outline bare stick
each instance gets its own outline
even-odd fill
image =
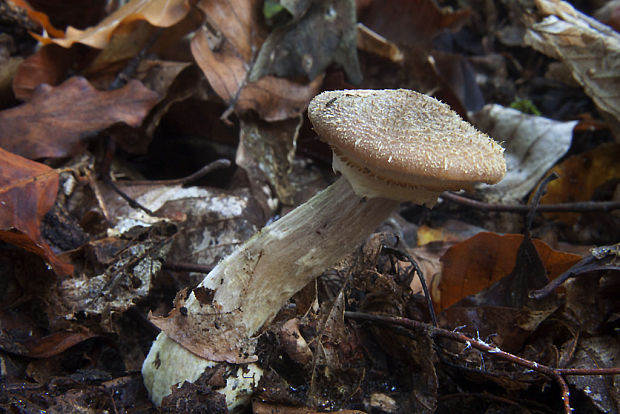
[[[589,212],[602,211],[606,212],[620,209],[620,202],[612,201],[587,201],[585,202],[564,203],[552,204],[544,204],[538,206],[537,211],[544,212]],[[530,208],[528,205],[514,204],[496,204],[483,202],[466,197],[461,196],[451,192],[445,192],[441,194],[441,199],[448,200],[466,206],[486,211],[525,213],[529,212]]]

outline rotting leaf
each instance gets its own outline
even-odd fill
[[[73,77],[57,87],[42,85],[35,92],[31,101],[18,107],[0,112],[0,147],[27,158],[36,159],[50,157],[64,157],[77,154],[84,146],[86,138],[107,127],[119,122],[124,122],[131,126],[139,126],[146,114],[157,102],[158,97],[155,93],[147,89],[139,81],[130,81],[125,87],[112,91],[101,92],[94,89],[83,77]]]
[[[90,243],[74,254],[76,263],[80,255],[85,257],[81,266],[80,276],[64,279],[58,284],[55,310],[62,317],[67,317],[78,311],[91,315],[101,315],[105,321],[110,312],[124,312],[138,300],[147,296],[150,292],[153,280],[161,269],[172,241],[170,225],[165,222],[146,228],[135,227],[123,235],[125,239],[119,243],[113,238],[106,239],[103,246],[98,243]],[[89,263],[91,256],[98,257],[97,252],[107,248],[116,251],[112,257],[103,258],[103,263]],[[103,267],[104,269],[100,274],[86,274],[91,269],[98,269]],[[88,250],[95,250],[94,254],[88,254]]]
[[[232,1],[216,0],[214,1],[201,1],[198,5],[207,15],[209,24],[198,30],[191,42],[191,48],[194,58],[216,92],[233,109],[238,112],[254,110],[266,121],[276,121],[294,117],[302,113],[311,99],[317,94],[322,80],[321,76],[304,85],[285,79],[268,76],[262,78],[256,82],[248,82],[249,71],[255,58],[255,52],[262,43],[264,36],[260,29],[258,0],[249,2],[236,0]]]
[[[248,333],[240,327],[237,320],[242,311],[237,310],[230,312],[222,313],[217,304],[201,304],[193,310],[189,311],[184,299],[177,297],[174,308],[167,317],[159,317],[149,314],[149,320],[159,328],[170,338],[191,352],[207,360],[239,364],[244,363],[254,362],[258,359],[254,353],[256,340],[249,337]]]
[[[255,81],[264,76],[271,75],[294,78],[300,76],[306,76],[309,80],[313,80],[318,76],[333,62],[344,68],[346,74],[350,81],[355,84],[361,82],[362,76],[357,58],[356,47],[357,38],[356,31],[355,0],[320,0],[308,3],[308,9],[297,18],[286,24],[273,30],[263,44],[251,72],[250,81]]]
[[[59,275],[65,275],[73,272],[73,267],[59,260],[52,251],[48,244],[43,241],[40,231],[41,220],[55,203],[58,187],[58,172],[42,164],[34,162],[0,149],[0,239],[41,256],[53,269]]]
[[[507,173],[500,183],[492,186],[484,185],[479,186],[489,198],[507,201],[519,200],[531,192],[545,172],[550,168],[567,152],[571,145],[574,128],[578,121],[561,122],[538,116],[524,114],[516,109],[506,108],[499,105],[486,105],[475,117],[477,126],[495,139],[505,143],[505,155],[507,167]]]
[[[159,217],[148,216],[141,210],[134,209],[124,200],[107,188],[103,191],[106,199],[109,213],[115,222],[114,232],[123,233],[135,225],[145,226],[157,222],[164,221],[161,217],[176,216],[184,216],[184,220],[176,222],[180,234],[175,238],[168,257],[168,261],[175,262],[193,263],[214,267],[218,262],[229,254],[240,244],[255,233],[264,223],[261,212],[252,200],[248,191],[227,192],[223,190],[194,187],[183,187],[179,185],[148,185],[130,186],[118,182],[119,187],[128,195],[144,206],[156,212]],[[190,273],[190,277],[196,277],[195,283],[201,282],[205,275],[200,273]]]
[[[570,69],[574,78],[583,88],[585,93],[590,96],[600,111],[611,115],[617,125],[620,121],[620,95],[617,91],[620,80],[619,70],[620,64],[620,34],[609,27],[575,9],[568,3],[564,1],[537,0],[536,5],[545,18],[541,21],[532,23],[526,33],[525,42],[541,53],[564,62]],[[620,140],[620,135],[615,137]]]
[[[442,311],[465,297],[479,292],[511,273],[515,266],[518,249],[522,242],[524,236],[512,234],[502,236],[492,233],[484,232],[451,247],[442,258],[443,272],[440,280],[433,290],[433,300],[438,311]],[[551,280],[558,276],[580,260],[579,256],[554,250],[540,240],[533,240],[534,245],[546,269],[547,277]]]
[[[601,336],[589,338],[580,338],[574,358],[569,365],[569,368],[609,368],[616,367],[620,358],[619,345],[617,337],[611,336]],[[593,404],[603,412],[611,413],[616,411],[620,400],[620,375],[610,376],[609,377],[592,375],[586,375],[574,376],[572,375],[567,377],[567,381],[578,389],[582,391],[585,396],[591,400]]]
[[[484,290],[459,302],[462,306],[464,301],[469,306],[487,305],[485,306],[505,306],[513,308],[521,308],[526,307],[538,310],[547,307],[547,300],[540,301],[532,300],[529,296],[529,292],[543,287],[547,284],[549,280],[546,274],[546,269],[530,237],[526,235],[521,243],[517,252],[515,265],[510,273]]]
[[[294,201],[294,190],[291,185],[289,179],[295,154],[297,136],[302,122],[301,118],[288,120],[275,123],[257,122],[242,118],[240,125],[240,141],[236,156],[236,164],[243,168],[248,175],[253,192],[260,195],[265,194],[262,188],[266,183],[273,188],[278,198],[283,204],[292,205]],[[265,216],[271,216],[271,212]]]

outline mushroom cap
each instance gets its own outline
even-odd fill
[[[401,200],[409,200],[423,204],[433,204],[438,194],[446,190],[470,189],[475,182],[498,183],[506,172],[503,147],[465,121],[447,105],[431,97],[414,91],[400,89],[396,90],[352,90],[324,92],[314,98],[308,108],[309,117],[316,131],[334,150],[334,169],[341,172],[348,178],[356,192],[361,196],[394,198]]]

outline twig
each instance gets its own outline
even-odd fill
[[[569,269],[540,289],[529,292],[529,297],[535,299],[542,299],[550,294],[568,279],[577,276],[595,271],[604,271],[613,270],[620,271],[620,266],[609,264],[592,263],[597,259],[589,256],[580,261]]]
[[[107,176],[103,176],[102,181],[107,184],[122,198],[133,208],[142,210],[151,216],[156,217],[159,215],[148,208],[132,198],[119,188],[116,185],[111,179],[109,175],[105,175]]]
[[[614,201],[587,201],[585,202],[547,204],[539,205],[537,209],[540,212],[591,212],[602,211],[606,212],[620,209],[620,202]],[[486,211],[525,213],[529,212],[530,208],[528,205],[514,204],[499,204],[483,202],[449,192],[445,192],[441,194],[441,198],[447,200],[466,206]]]
[[[208,274],[213,268],[213,266],[210,266],[192,263],[174,262],[165,262],[162,268],[169,271],[187,271],[192,272],[203,273]]]
[[[188,176],[176,179],[164,180],[135,180],[118,182],[125,186],[152,185],[184,185],[197,180],[203,177],[213,171],[219,169],[228,168],[232,163],[226,159],[218,159],[201,168],[201,169]]]
[[[539,207],[541,198],[546,192],[547,187],[550,182],[555,180],[559,178],[559,174],[553,172],[544,179],[540,184],[534,195],[530,204],[530,210],[527,215],[526,218],[524,237],[529,240],[531,228],[535,217],[536,217],[536,212]]]
[[[438,325],[437,320],[432,301],[431,296],[429,291],[423,274],[420,268],[417,263],[412,256],[405,252],[397,249],[395,249],[389,246],[383,245],[381,249],[395,256],[400,259],[405,259],[411,263],[413,267],[413,269],[417,274],[423,289],[424,295],[427,302],[428,309],[431,319],[433,326],[437,327]],[[409,282],[411,282],[412,278],[413,277],[409,278]]]
[[[496,346],[491,345],[477,339],[471,338],[464,334],[436,327],[430,326],[425,323],[401,317],[372,314],[357,312],[345,311],[345,318],[360,320],[364,320],[372,322],[393,324],[413,329],[424,329],[428,330],[431,336],[439,336],[451,339],[460,342],[484,352],[504,359],[534,371],[539,372],[555,379],[561,389],[561,396],[563,403],[565,413],[570,414],[571,410],[569,398],[570,392],[567,384],[562,375],[615,375],[620,374],[620,368],[597,368],[589,369],[583,368],[563,369],[551,367],[528,360],[502,350]]]
[[[108,90],[114,90],[120,88],[127,83],[128,79],[132,78],[139,66],[139,65],[153,45],[154,45],[163,32],[164,28],[160,27],[155,31],[147,41],[139,52],[131,59],[129,61],[123,70],[119,72],[113,81],[108,87]]]

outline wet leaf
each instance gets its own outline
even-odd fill
[[[74,77],[57,87],[42,85],[36,92],[31,101],[18,107],[0,112],[0,147],[27,158],[36,159],[50,157],[66,157],[79,153],[83,147],[86,139],[97,132],[118,122],[124,122],[131,126],[138,126],[151,108],[156,104],[158,98],[155,93],[147,89],[139,81],[131,81],[121,89],[103,92],[95,90],[84,78]]]
[[[59,275],[71,274],[74,267],[59,260],[52,251],[48,244],[43,241],[40,231],[41,220],[55,203],[58,186],[58,172],[42,164],[31,161],[8,152],[0,148],[0,239],[41,256],[53,269]]]
[[[29,18],[41,25],[48,34],[52,36],[60,37],[63,35],[63,31],[55,28],[51,23],[48,16],[44,13],[36,10],[30,6],[28,2],[24,0],[11,0],[12,3],[19,7],[23,9],[27,12]]]

